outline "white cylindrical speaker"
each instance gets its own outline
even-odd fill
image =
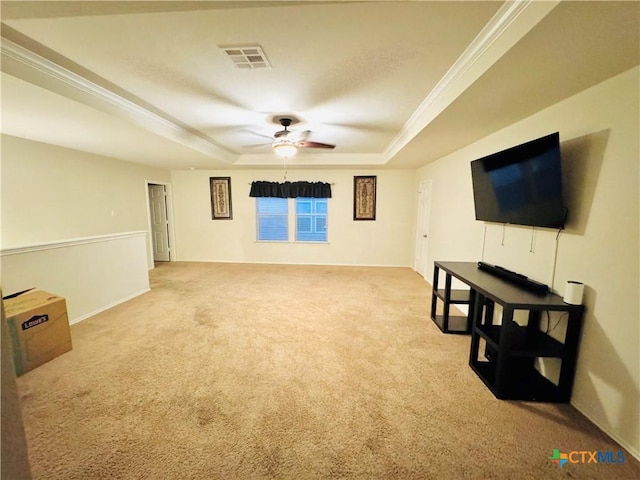
[[[581,305],[583,300],[584,284],[580,282],[576,281],[568,281],[565,288],[565,292],[563,300],[565,303],[573,305]]]

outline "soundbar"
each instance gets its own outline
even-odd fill
[[[477,265],[479,269],[496,276],[525,289],[539,295],[547,295],[549,292],[549,287],[545,284],[532,280],[521,274],[506,269],[500,266],[498,266],[479,261]]]

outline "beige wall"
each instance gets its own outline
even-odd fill
[[[147,235],[145,231],[91,237],[87,239],[68,242],[54,242],[32,248],[3,250],[0,259],[2,270],[2,286],[5,291],[13,293],[36,287],[43,290],[53,292],[67,299],[67,311],[70,324],[76,323],[149,290],[149,280],[147,256]]]
[[[176,239],[178,260],[236,262],[246,262],[402,266],[411,266],[417,194],[412,188],[414,172],[402,170],[384,171],[318,170],[290,170],[286,176],[289,181],[304,180],[332,182],[332,197],[329,202],[328,244],[276,243],[256,243],[255,199],[249,197],[250,183],[257,180],[284,181],[283,170],[243,170],[239,171],[172,171]],[[377,213],[375,221],[353,221],[353,175],[377,175]],[[233,220],[212,220],[209,187],[210,176],[231,176]]]
[[[169,182],[170,178],[169,172],[64,148],[4,135],[1,137],[2,171],[1,195],[2,207],[2,249],[11,248],[40,243],[131,231],[148,230],[147,201],[145,180]]]
[[[0,263],[3,287],[7,293],[35,287],[51,291],[66,298],[70,321],[77,321],[147,291],[149,287],[148,270],[153,264],[147,241],[148,220],[146,180],[168,181],[171,176],[168,172],[68,149],[3,135],[2,140],[2,211]]]
[[[418,170],[417,181],[431,178],[433,185],[429,254],[430,269],[434,260],[484,260],[505,266],[551,285],[563,295],[565,282],[571,279],[585,282],[585,315],[572,403],[637,457],[640,453],[640,421],[638,407],[640,403],[640,312],[638,296],[640,289],[640,222],[639,69],[638,67],[536,114]],[[567,205],[570,209],[568,226],[556,242],[556,231],[493,225],[475,221],[469,162],[482,156],[555,131],[560,132]]]

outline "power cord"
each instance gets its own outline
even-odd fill
[[[558,319],[553,326],[552,328],[551,325],[551,320],[549,311],[545,311],[547,318],[547,327],[545,333],[547,334],[556,329],[561,321],[565,318],[568,317],[568,312],[564,312]]]

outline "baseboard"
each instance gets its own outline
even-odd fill
[[[118,305],[150,291],[150,288],[146,288],[142,290],[130,295],[117,300],[117,301],[111,303],[97,309],[87,314],[75,318],[70,320],[68,324],[72,325],[76,324],[84,320]]]
[[[623,440],[620,439],[617,435],[601,425],[588,413],[584,406],[579,404],[572,401],[571,405],[601,430],[618,443],[629,453],[636,459],[640,461],[640,452]]]
[[[368,267],[391,268],[409,268],[414,270],[413,266],[409,265],[394,265],[372,264],[360,264],[338,263],[332,263],[286,262],[264,261],[245,261],[223,260],[189,260],[179,259],[177,260],[171,260],[171,263],[175,262],[178,263],[182,262],[187,263],[191,262],[194,263],[211,263],[234,264],[249,264],[272,265],[286,265],[309,266],[327,266],[350,267]]]

